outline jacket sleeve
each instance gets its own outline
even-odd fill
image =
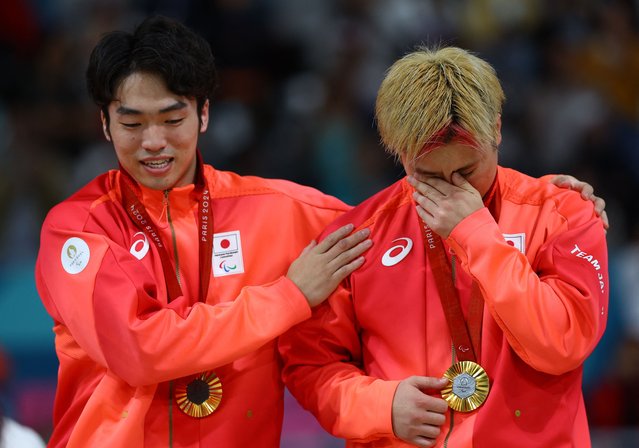
[[[36,283],[44,304],[54,320],[67,327],[81,348],[96,362],[109,369],[132,386],[153,384],[215,368],[228,363],[258,348],[310,315],[310,309],[304,297],[297,287],[285,277],[265,286],[244,288],[238,297],[215,306],[199,303],[189,308],[183,304],[183,296],[164,306],[157,298],[156,279],[129,252],[104,236],[83,232],[71,232],[50,227],[45,223],[41,238],[41,247],[36,266]],[[68,240],[81,241],[80,248],[85,248],[81,254],[76,253],[75,266],[69,267],[67,258]]]
[[[604,231],[601,222],[594,214],[592,204],[586,204],[582,201],[574,201],[551,213],[555,221],[549,227],[536,231],[544,240],[530,261],[523,253],[506,242],[496,223],[485,207],[468,217],[455,227],[447,241],[461,261],[462,267],[479,283],[488,310],[504,332],[510,345],[523,360],[537,370],[552,374],[561,374],[579,367],[594,348],[604,331],[607,317],[608,291],[607,251]]]
[[[287,387],[302,406],[314,414],[324,429],[336,436],[356,441],[369,441],[384,437],[393,436],[391,411],[395,391],[400,381],[386,381],[366,375],[361,368],[361,345],[351,299],[351,292],[344,282],[323,304],[314,309],[312,318],[297,325],[279,338],[279,348],[284,362],[283,379]]]

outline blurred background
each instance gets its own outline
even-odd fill
[[[98,112],[85,93],[84,72],[88,54],[102,33],[115,29],[131,30],[146,14],[159,13],[181,19],[210,40],[220,73],[220,86],[211,108],[212,123],[200,144],[205,160],[220,169],[286,179],[312,185],[353,205],[402,176],[402,169],[381,149],[373,118],[375,94],[388,66],[419,44],[457,45],[471,50],[494,65],[506,91],[500,163],[535,176],[550,173],[567,173],[589,182],[606,202],[611,224],[608,234],[611,286],[608,332],[586,365],[584,388],[594,447],[639,447],[639,275],[639,115],[639,0],[180,0],[3,0],[0,4],[0,159],[0,265],[0,404],[6,414],[48,437],[57,368],[50,320],[39,301],[32,278],[40,227],[47,210],[99,173],[116,166],[113,151],[101,134]],[[282,447],[337,447],[343,444],[327,436],[289,396]]]

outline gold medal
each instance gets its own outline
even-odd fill
[[[447,402],[450,408],[456,411],[463,412],[469,412],[474,410],[481,406],[487,398],[490,388],[488,375],[480,365],[471,361],[462,361],[452,365],[443,375],[451,381],[442,391],[442,396]]]
[[[189,381],[183,379],[176,384],[175,395],[178,408],[188,415],[195,418],[203,418],[213,413],[218,407],[222,398],[222,387],[221,382],[217,375],[212,371],[198,375]]]

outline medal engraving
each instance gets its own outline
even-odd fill
[[[464,372],[453,379],[452,384],[452,389],[454,394],[463,399],[471,396],[475,393],[476,389],[476,382],[474,378],[468,374]]]
[[[450,408],[456,411],[463,412],[469,412],[474,410],[481,406],[487,398],[490,386],[488,376],[483,368],[477,363],[470,361],[462,361],[453,365],[444,373],[444,377],[448,378],[450,382],[442,391],[442,396],[447,402]]]

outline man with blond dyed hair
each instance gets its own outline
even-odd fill
[[[363,266],[348,276],[326,302],[314,310],[312,319],[297,325],[279,341],[285,363],[283,379],[295,397],[334,435],[345,438],[349,447],[580,447],[591,446],[581,387],[583,362],[593,350],[605,330],[608,302],[607,252],[604,227],[591,202],[585,201],[576,193],[498,165],[498,147],[501,142],[501,110],[505,95],[491,65],[461,48],[431,49],[422,48],[400,59],[390,69],[378,92],[376,112],[381,138],[388,151],[399,159],[408,175],[334,221],[325,234],[347,222],[371,229],[372,247]]]

